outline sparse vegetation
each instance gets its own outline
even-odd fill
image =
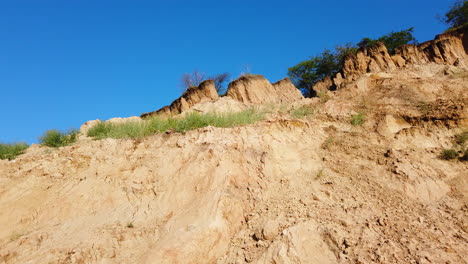
[[[424,114],[428,114],[431,109],[431,105],[428,103],[424,101],[419,101],[416,106],[421,113]]]
[[[0,144],[0,159],[5,159],[12,160],[16,158],[19,155],[23,154],[25,150],[29,147],[29,145],[25,143],[12,143],[8,144]]]
[[[53,130],[49,130],[45,132],[43,136],[39,138],[39,142],[45,146],[54,147],[56,148],[65,146],[73,144],[77,139],[78,135],[78,131],[74,129],[72,129],[66,132],[62,132],[54,129]]]
[[[292,118],[304,118],[313,114],[314,114],[314,110],[310,106],[303,105],[297,108],[292,110],[290,114]]]
[[[317,93],[317,97],[321,98],[320,99],[320,102],[324,103],[328,101],[329,99],[330,101],[330,97],[327,92],[322,91]]]
[[[335,138],[333,137],[329,137],[321,144],[321,148],[326,150],[330,150],[329,149],[335,142]]]
[[[350,121],[353,126],[359,126],[363,124],[365,122],[366,118],[365,114],[363,113],[359,113],[357,114],[351,115],[351,121]]]
[[[10,242],[16,241],[17,240],[26,234],[25,232],[21,232],[15,231],[17,232],[12,232],[14,233],[10,234],[9,238]]]
[[[134,228],[134,226],[132,222],[128,222],[130,223],[127,223],[126,227],[127,225],[127,228]]]
[[[458,157],[458,152],[454,149],[444,149],[441,153],[440,157],[442,158],[440,159],[449,160],[454,159]]]
[[[183,132],[207,126],[224,127],[231,127],[254,123],[264,118],[264,113],[261,112],[253,108],[239,112],[233,113],[210,113],[204,114],[196,113],[192,113],[180,118],[171,118],[163,119],[158,117],[154,117],[150,119],[138,122],[114,123],[102,122],[94,126],[88,130],[88,136],[98,139],[109,138],[139,138],[151,135],[157,133],[162,133],[168,131]]]
[[[191,73],[184,73],[181,78],[180,83],[180,87],[183,94],[187,89],[194,87],[198,87],[203,81],[208,80],[213,80],[215,84],[215,88],[220,96],[226,92],[226,84],[229,80],[230,76],[227,72],[211,76],[207,76],[205,73],[195,70]]]
[[[364,38],[356,45],[350,43],[336,46],[334,51],[326,49],[320,55],[312,56],[307,59],[288,69],[288,74],[291,80],[298,89],[307,97],[311,97],[316,96],[313,86],[319,81],[328,76],[332,76],[340,71],[346,57],[352,54],[356,54],[360,46],[361,47],[370,47],[381,41],[387,48],[390,54],[393,54],[397,48],[403,45],[411,43],[417,44],[417,41],[413,35],[413,29],[412,27],[408,29],[389,33],[376,39]]]
[[[412,26],[411,28],[397,32],[391,32],[377,39],[363,38],[356,46],[363,47],[370,47],[374,45],[378,42],[382,42],[387,48],[390,54],[394,54],[397,48],[406,44],[410,43],[417,44],[417,41],[413,35],[414,29]]]
[[[468,139],[468,131],[464,131],[464,132],[458,134],[454,136],[453,143],[453,147],[449,149],[443,149],[440,155],[440,158],[445,160],[449,160],[453,159],[458,158],[462,161],[468,161],[468,149],[467,145]]]

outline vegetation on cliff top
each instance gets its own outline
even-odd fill
[[[157,117],[141,121],[118,123],[101,122],[90,128],[87,135],[96,139],[113,138],[140,138],[157,133],[162,133],[168,131],[183,132],[207,126],[222,127],[231,127],[249,124],[251,124],[264,118],[264,114],[265,113],[252,108],[241,112],[231,113],[212,113],[202,114],[194,112],[187,115],[181,118],[170,118],[164,119]]]
[[[457,0],[452,6],[449,11],[445,14],[445,18],[443,18],[443,22],[447,24],[452,28],[462,27],[460,26],[468,25],[468,1],[464,0]]]
[[[395,49],[405,44],[413,43],[417,43],[416,39],[413,35],[414,28],[412,28],[396,32],[391,32],[376,39],[368,38],[364,38],[357,44],[348,43],[345,45],[338,45],[334,51],[329,50],[325,50],[319,55],[311,57],[288,69],[288,75],[294,84],[305,96],[310,97],[316,96],[315,91],[312,89],[315,83],[328,76],[331,76],[337,73],[341,70],[345,58],[350,54],[355,54],[360,47],[370,47],[374,45],[378,42],[383,42],[391,54],[395,53]]]
[[[49,130],[44,133],[44,135],[39,138],[39,142],[45,146],[54,147],[56,148],[65,146],[73,144],[77,139],[78,135],[78,131],[73,129],[70,130],[66,132],[62,132],[54,129],[53,130]]]
[[[6,159],[11,160],[15,159],[18,155],[22,154],[29,146],[28,144],[24,143],[8,143],[6,144],[0,144],[0,159]]]

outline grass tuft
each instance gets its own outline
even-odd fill
[[[317,92],[317,97],[319,97],[321,103],[325,103],[330,100],[330,98],[329,94],[325,91],[321,91]]]
[[[365,122],[366,118],[365,114],[363,113],[359,113],[351,116],[351,121],[350,121],[353,126],[357,126],[361,125]]]
[[[448,160],[454,159],[458,157],[458,152],[454,149],[445,149],[441,152],[440,157],[441,159]]]
[[[168,131],[183,132],[208,126],[221,127],[231,127],[254,123],[264,118],[265,113],[252,108],[244,111],[233,113],[222,113],[224,114],[212,113],[203,114],[197,113],[191,113],[181,118],[172,118],[164,119],[157,117],[137,122],[114,123],[102,122],[94,126],[89,129],[87,135],[96,139],[113,138],[140,138],[157,133],[162,133]]]
[[[300,107],[292,110],[291,113],[290,113],[293,118],[304,118],[310,115],[314,114],[314,110],[309,106],[306,106],[304,105]]]
[[[42,144],[46,146],[58,148],[59,147],[70,145],[76,142],[78,135],[78,131],[73,129],[70,130],[66,132],[61,132],[57,130],[53,129],[54,130],[49,130],[45,132],[43,136],[39,138],[39,142]]]
[[[19,155],[23,154],[25,150],[29,147],[29,145],[25,143],[12,143],[8,144],[0,144],[0,159],[5,159],[12,160],[16,158]]]

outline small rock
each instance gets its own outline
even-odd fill
[[[276,220],[268,220],[263,227],[262,234],[264,240],[273,240],[278,234],[280,230],[280,223]]]

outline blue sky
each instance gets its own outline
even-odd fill
[[[179,1],[59,0],[55,1],[41,0],[0,0],[0,142],[26,141],[33,144],[45,130],[76,128],[88,120],[131,116],[154,110],[170,103],[180,95],[179,81],[182,74],[197,69],[208,74],[227,72],[237,78],[244,65],[250,65],[253,73],[262,74],[273,82],[286,77],[287,69],[310,56],[339,44],[358,41],[363,37],[377,37],[389,32],[415,27],[415,37],[421,42],[431,39],[446,28],[435,17],[446,12],[453,1],[429,0],[404,0],[382,1],[378,0],[278,1]]]

